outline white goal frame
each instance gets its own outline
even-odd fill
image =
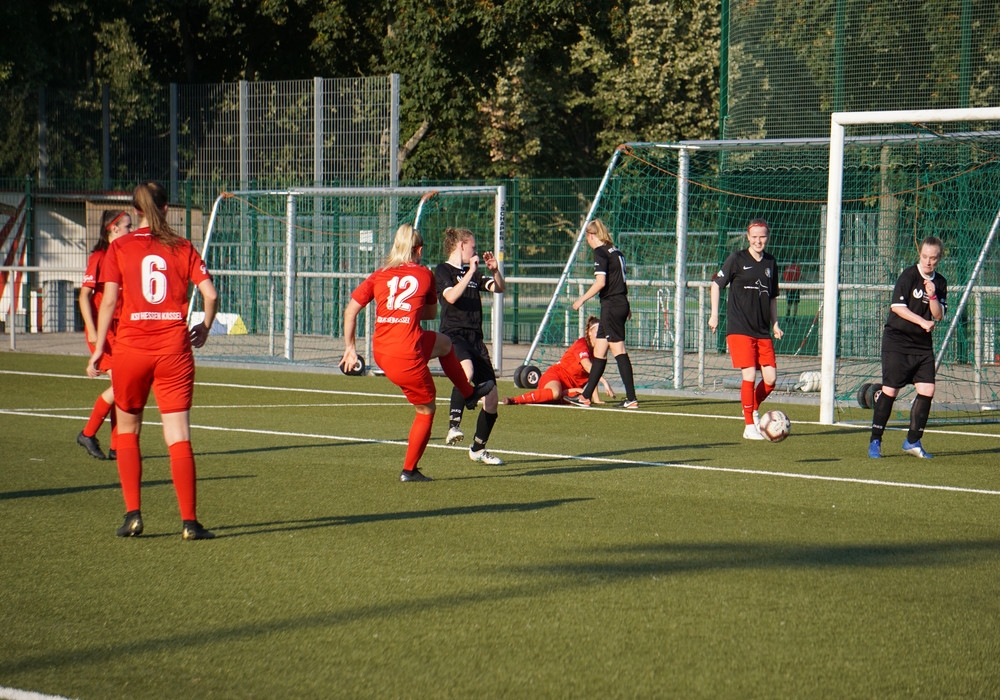
[[[932,123],[989,120],[1000,120],[1000,107],[983,108],[857,112],[836,112],[831,115],[831,122],[825,253],[824,264],[823,314],[821,355],[820,424],[834,425],[835,403],[835,383],[838,317],[838,286],[839,280],[842,210],[845,126],[915,123]],[[986,244],[987,247],[996,233],[998,221],[995,221]],[[959,311],[952,311],[952,319],[957,319]]]
[[[285,318],[282,357],[290,361],[295,361],[295,286],[298,273],[296,266],[296,211],[298,199],[303,197],[344,196],[372,197],[387,200],[394,210],[397,197],[421,197],[413,224],[417,227],[425,204],[434,197],[469,195],[494,197],[493,248],[502,275],[504,262],[505,212],[506,187],[502,185],[484,185],[480,186],[453,186],[431,187],[400,186],[378,187],[302,187],[298,188],[233,190],[221,193],[214,201],[206,228],[201,252],[203,259],[208,260],[208,254],[221,203],[228,198],[261,195],[285,197],[286,238],[285,268],[281,274],[284,279]],[[503,347],[503,324],[504,294],[493,294],[492,299],[493,307],[492,320],[493,362],[498,371],[502,367]],[[371,350],[371,328],[366,320],[364,355],[374,368],[374,359]],[[308,273],[309,276],[344,277],[358,277],[354,274],[329,272],[325,273]],[[188,315],[193,312],[197,291],[196,287],[190,301]],[[226,270],[213,270],[213,274],[225,274]]]

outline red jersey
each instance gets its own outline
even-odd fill
[[[593,360],[591,351],[587,344],[586,338],[578,338],[565,352],[556,366],[567,388],[585,386],[589,378],[589,372],[583,369],[581,361],[585,359]]]
[[[438,303],[434,277],[430,270],[418,264],[408,263],[400,266],[378,270],[373,273],[352,292],[352,298],[364,307],[374,299],[376,303],[375,329],[373,339],[373,350],[383,355],[426,363],[421,347],[422,329],[420,325],[423,308]]]
[[[98,281],[102,283],[116,283],[120,286],[121,310],[116,337],[116,346],[152,354],[172,354],[189,352],[191,348],[186,317],[189,297],[188,290],[191,283],[196,285],[210,277],[201,256],[190,242],[182,239],[178,246],[171,248],[159,243],[151,234],[149,228],[141,228],[111,243]]]
[[[87,266],[81,286],[85,288],[89,288],[95,290],[90,299],[92,314],[96,324],[104,289],[104,283],[98,281],[107,250],[94,250],[88,258]],[[113,344],[116,327],[121,308],[121,298],[119,297],[111,324],[108,331],[107,342],[109,346]]]

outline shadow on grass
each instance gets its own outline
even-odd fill
[[[469,515],[476,514],[490,514],[528,512],[550,508],[572,503],[593,500],[589,498],[567,498],[532,502],[471,505],[416,511],[385,512],[353,515],[327,516],[307,519],[276,521],[227,526],[218,526],[210,528],[220,536],[230,537],[305,530],[320,528],[383,522]],[[228,534],[221,534],[227,531],[235,531]]]
[[[652,544],[621,548],[592,550],[589,561],[553,563],[542,566],[500,569],[508,581],[512,574],[527,577],[523,582],[497,587],[488,587],[469,592],[436,594],[423,596],[410,595],[400,600],[262,621],[245,621],[213,629],[197,626],[193,631],[110,644],[102,643],[75,649],[26,654],[18,659],[0,658],[0,675],[7,676],[42,669],[53,672],[66,667],[100,667],[124,659],[141,659],[149,654],[171,653],[182,649],[213,648],[220,644],[255,640],[279,633],[339,627],[362,621],[387,620],[445,609],[458,609],[480,605],[496,605],[497,601],[550,597],[558,590],[600,588],[614,582],[709,571],[741,570],[745,571],[913,567],[937,568],[960,564],[976,558],[996,559],[1000,550],[1000,539],[877,545],[823,545],[765,544],[748,546],[745,542]],[[490,505],[480,509],[529,510],[561,503],[545,501],[534,504]],[[396,517],[423,517],[434,513],[449,514],[452,509],[409,514],[389,514]],[[349,516],[365,520],[372,516]]]
[[[78,486],[42,489],[33,489],[21,491],[0,492],[0,501],[27,498],[47,497],[108,490],[117,490],[122,487],[118,481],[111,483],[82,485]],[[205,477],[199,477],[197,482],[238,479],[255,478],[255,475],[227,475],[229,476]],[[173,482],[169,480],[152,480],[141,483],[143,488],[162,486],[172,486]]]

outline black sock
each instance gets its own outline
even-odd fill
[[[595,358],[592,362],[592,366],[589,375],[588,381],[582,393],[583,397],[589,400],[592,399],[593,394],[605,370],[607,363],[606,358]]]
[[[891,413],[895,397],[891,397],[879,389],[874,403],[873,416],[870,440],[881,440],[884,433],[885,427]]]
[[[932,397],[918,394],[914,400],[910,414],[910,423],[907,437],[907,441],[912,444],[915,443],[921,439],[928,420]]]
[[[632,365],[628,353],[623,353],[614,357],[618,366],[619,373],[622,379],[625,389],[627,400],[632,401],[636,400],[634,384],[634,378]]]
[[[489,413],[485,409],[481,410],[478,418],[475,436],[471,450],[477,452],[485,448],[487,442],[498,417],[498,413]]]
[[[465,406],[465,399],[457,388],[453,388],[450,400],[449,419],[449,427],[458,428],[462,419]]]

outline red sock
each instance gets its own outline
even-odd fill
[[[83,430],[83,434],[88,437],[94,437],[106,418],[113,408],[113,404],[107,403],[103,398],[103,396],[99,396],[96,400],[87,423]]]
[[[461,364],[452,348],[447,354],[439,358],[441,366],[446,375],[459,390],[464,398],[468,398],[472,395],[474,387],[470,383]]]
[[[180,441],[169,446],[171,472],[182,520],[196,520],[196,474],[194,458],[190,441]]]
[[[755,409],[754,399],[755,395],[754,382],[744,380],[741,384],[741,400],[744,417],[747,425],[753,424],[753,418],[752,414]]]
[[[118,439],[117,464],[127,512],[140,510],[141,498],[142,460],[139,447],[139,435],[134,433],[120,434]]]
[[[555,393],[551,389],[545,388],[539,388],[534,391],[526,393],[513,399],[515,404],[525,404],[544,403],[554,401],[557,397]]]
[[[766,385],[762,379],[757,385],[755,389],[754,406],[755,409],[759,408],[760,404],[766,399],[775,388],[775,384]]]
[[[407,471],[413,470],[417,465],[425,450],[430,438],[434,418],[434,414],[417,413],[411,426],[403,469]]]

